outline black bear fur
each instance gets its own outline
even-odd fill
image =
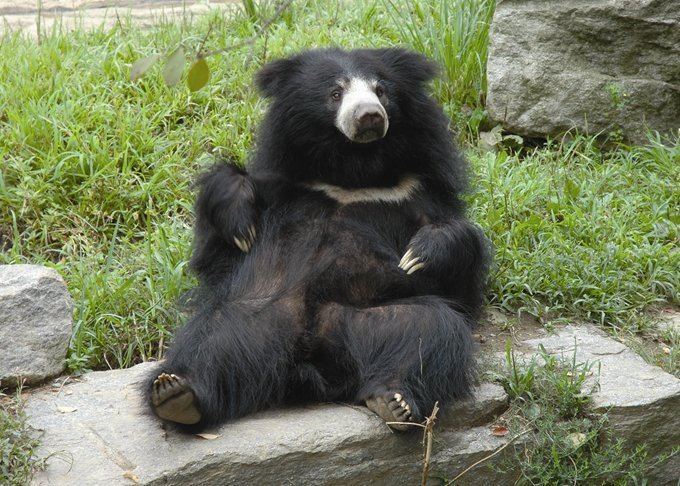
[[[257,87],[271,101],[246,170],[221,162],[199,180],[200,192],[195,205],[196,225],[191,266],[201,282],[192,299],[192,316],[177,332],[165,358],[154,371],[147,388],[161,372],[184,376],[193,390],[202,419],[184,429],[196,431],[270,407],[302,402],[339,401],[362,404],[375,394],[398,390],[412,406],[414,421],[428,415],[437,400],[441,407],[469,395],[475,380],[472,329],[480,312],[489,259],[488,245],[480,229],[466,219],[462,196],[466,187],[466,162],[454,145],[447,116],[427,92],[427,83],[437,74],[436,66],[419,54],[398,48],[349,50],[317,49],[266,64],[256,76]],[[370,143],[353,143],[334,126],[334,112],[328,101],[328,88],[335,77],[347,74],[379,78],[386,91],[389,126],[385,137]],[[399,202],[362,202],[342,205],[311,185],[315,183],[334,185],[349,191],[393,187],[406,177],[416,177],[421,184],[411,197]],[[427,266],[410,275],[397,266],[409,247],[424,260]],[[246,238],[251,224],[257,229],[253,247],[245,253],[234,242],[234,237]]]

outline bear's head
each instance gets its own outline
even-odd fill
[[[272,61],[264,66],[256,76],[256,84],[264,95],[286,105],[290,123],[301,123],[296,113],[303,113],[310,126],[318,127],[318,123],[331,124],[352,143],[369,143],[382,138],[388,133],[391,116],[399,116],[399,100],[410,97],[436,74],[436,66],[420,54],[400,48],[347,50],[333,49],[312,50],[290,58]]]
[[[295,177],[309,177],[345,185],[360,185],[386,182],[385,177],[398,177],[399,172],[413,171],[409,167],[397,171],[401,158],[422,159],[420,145],[440,138],[448,123],[439,107],[428,94],[426,85],[437,73],[437,66],[422,55],[405,49],[395,48],[346,50],[329,48],[312,50],[287,58],[269,62],[256,74],[256,85],[271,103],[260,134],[260,150],[268,150],[267,163],[271,165],[273,158],[279,159],[286,172]]]

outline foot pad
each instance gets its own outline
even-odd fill
[[[366,400],[366,406],[372,411],[382,418],[386,422],[403,422],[403,424],[387,424],[393,429],[399,431],[405,431],[411,428],[407,423],[412,421],[412,415],[411,406],[407,403],[402,394],[389,392],[391,393],[376,396]]]
[[[157,415],[162,419],[182,424],[190,425],[197,423],[201,420],[201,414],[197,407],[194,393],[186,380],[176,375],[163,373],[157,377],[153,384],[151,398],[153,407]]]

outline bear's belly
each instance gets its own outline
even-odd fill
[[[272,212],[270,217],[275,231],[264,237],[277,256],[274,262],[260,254],[257,258],[262,260],[257,273],[270,276],[274,270],[282,274],[296,274],[296,282],[302,282],[305,302],[335,302],[358,306],[368,306],[389,300],[421,295],[442,293],[441,285],[424,272],[408,275],[397,266],[411,239],[423,224],[428,222],[423,209],[416,201],[400,204],[357,204],[338,206],[316,195],[290,202],[284,207]],[[296,262],[295,268],[291,268],[290,262]]]
[[[414,293],[414,280],[409,278],[398,266],[402,254],[412,236],[418,229],[416,222],[397,207],[391,208],[387,207],[377,211],[354,211],[350,214],[340,211],[324,222],[324,232],[317,257],[319,262],[323,264],[323,270],[311,284],[318,289],[323,289],[325,295],[321,299],[361,306],[370,305],[388,299],[404,297]]]

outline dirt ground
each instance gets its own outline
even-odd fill
[[[0,34],[9,31],[22,30],[37,37],[38,27],[43,31],[48,31],[56,24],[69,29],[77,27],[94,28],[104,25],[111,28],[118,20],[129,17],[140,27],[149,27],[162,20],[174,20],[203,14],[214,9],[221,9],[234,4],[238,0],[212,0],[208,1],[184,0],[38,0],[31,1],[20,0],[0,0]]]

